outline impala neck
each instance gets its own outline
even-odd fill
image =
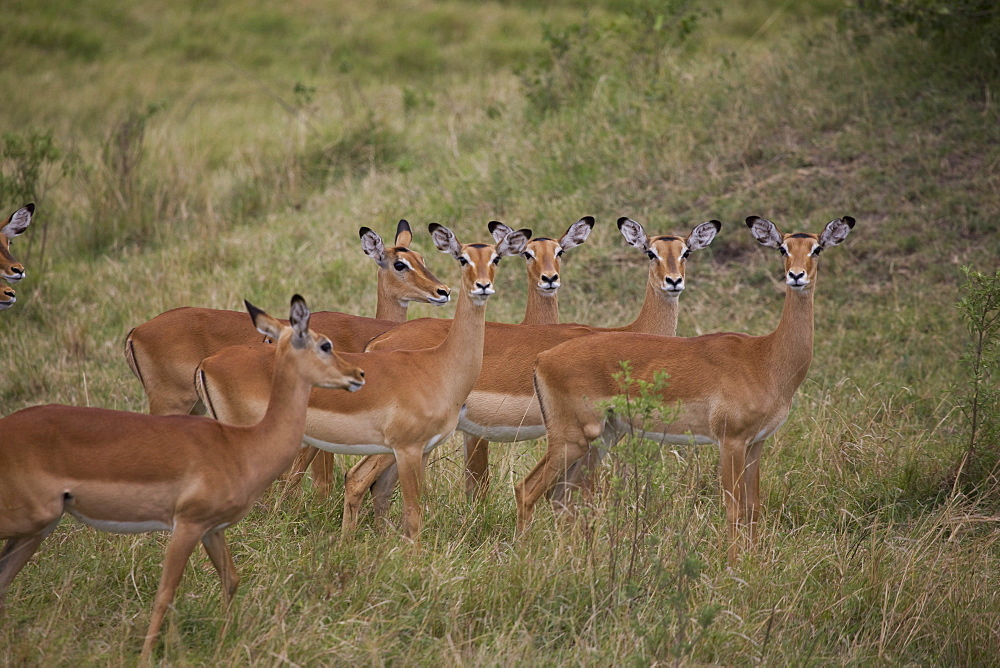
[[[407,320],[408,308],[408,302],[399,300],[392,295],[387,287],[380,271],[378,278],[377,287],[377,301],[375,319],[388,320],[398,322],[404,322]]]
[[[258,437],[252,441],[255,445],[252,452],[248,453],[248,468],[269,476],[266,480],[271,481],[288,469],[301,448],[303,435],[305,428],[308,403],[312,385],[296,372],[295,365],[289,360],[284,360],[283,356],[295,354],[286,341],[277,352],[271,389],[265,414],[256,427],[252,428]]]
[[[449,378],[463,379],[463,385],[469,384],[466,393],[471,392],[482,366],[485,329],[485,303],[477,305],[472,301],[467,288],[464,284],[457,303],[455,314],[448,334],[438,349],[449,362],[450,371]]]
[[[529,287],[527,302],[524,318],[521,323],[524,325],[540,325],[555,324],[559,323],[559,314],[558,299],[556,294],[549,296],[544,296],[537,291],[534,287]]]
[[[815,286],[800,292],[787,287],[780,323],[767,338],[769,343],[768,357],[773,379],[782,387],[777,391],[790,397],[804,380],[810,366],[813,350],[814,325],[813,320],[813,293]]]
[[[619,329],[630,332],[652,334],[662,336],[675,336],[678,322],[678,297],[665,296],[662,291],[647,282],[645,298],[640,312],[635,320],[630,324]]]

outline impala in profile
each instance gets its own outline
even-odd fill
[[[149,661],[162,622],[192,551],[200,540],[219,576],[227,603],[235,592],[239,580],[223,530],[244,517],[264,491],[290,464],[301,445],[310,390],[314,386],[358,390],[364,383],[364,372],[335,353],[328,337],[308,330],[309,310],[299,295],[292,300],[289,326],[246,304],[256,329],[277,342],[267,347],[274,371],[262,417],[254,426],[230,426],[202,416],[157,416],[92,408],[52,405],[27,408],[0,420],[0,538],[7,541],[0,555],[0,607],[11,582],[66,513],[95,528],[116,533],[170,531],[161,577],[141,655],[144,662]]]
[[[548,451],[526,478],[515,487],[519,531],[528,528],[536,502],[587,452],[591,443],[600,437],[608,449],[630,428],[643,428],[645,437],[661,443],[715,443],[720,449],[721,484],[729,531],[729,562],[737,558],[741,528],[751,542],[759,513],[759,467],[763,442],[786,421],[794,394],[809,370],[813,347],[813,303],[820,252],[843,242],[856,222],[847,216],[829,222],[820,234],[804,233],[782,234],[772,222],[752,215],[745,221],[759,244],[779,251],[784,259],[785,301],[779,324],[772,333],[758,337],[740,333],[715,333],[689,338],[655,336],[633,333],[601,333],[564,343],[538,355],[534,377],[548,438]],[[670,423],[631,425],[605,408],[609,399],[623,392],[616,378],[624,361],[630,362],[632,378],[652,382],[656,373],[665,371],[669,379],[660,399],[668,406],[680,405],[678,414]]]

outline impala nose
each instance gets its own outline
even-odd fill
[[[682,291],[684,289],[683,282],[684,281],[683,277],[679,277],[675,279],[671,279],[670,277],[664,277],[664,286],[667,291],[678,292]]]
[[[806,271],[798,272],[789,271],[787,275],[787,283],[791,286],[795,286],[804,285],[806,281],[805,282]]]
[[[436,292],[439,296],[444,297],[446,298],[450,296],[450,292],[448,289],[442,288],[438,288]]]

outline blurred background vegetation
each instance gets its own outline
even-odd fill
[[[989,327],[1000,249],[1000,130],[997,101],[1000,8],[987,0],[645,0],[286,2],[5,0],[1,26],[0,203],[5,215],[29,200],[39,204],[33,224],[12,248],[28,270],[15,307],[1,314],[0,414],[47,401],[145,411],[145,400],[120,351],[128,329],[177,305],[239,309],[244,297],[278,314],[297,291],[315,308],[374,314],[373,268],[358,248],[357,229],[366,224],[389,238],[399,217],[413,222],[417,246],[443,281],[456,280],[421,232],[429,221],[451,225],[463,240],[485,237],[489,219],[554,237],[584,214],[599,220],[590,241],[568,257],[560,300],[564,320],[615,326],[633,318],[643,293],[645,257],[624,245],[612,221],[627,214],[653,233],[684,233],[708,218],[725,222],[713,246],[691,258],[678,330],[684,336],[719,330],[767,333],[781,312],[777,258],[754,246],[741,221],[750,213],[768,217],[785,231],[814,231],[841,214],[859,220],[846,244],[822,256],[813,366],[784,429],[765,447],[763,485],[767,510],[760,544],[734,572],[725,569],[715,452],[682,449],[641,458],[657,475],[644,480],[642,534],[624,534],[615,521],[634,485],[614,485],[577,534],[542,514],[531,536],[514,543],[511,485],[532,466],[545,442],[495,449],[495,489],[483,507],[466,506],[455,446],[440,447],[431,469],[425,549],[418,558],[370,526],[355,544],[339,544],[337,504],[269,499],[230,534],[244,583],[231,616],[221,611],[217,584],[201,564],[190,567],[163,650],[168,663],[248,662],[621,663],[880,662],[985,664],[999,654],[998,541],[996,358]],[[137,654],[158,572],[162,536],[111,537],[65,523],[14,584],[0,642],[0,664],[131,662]],[[517,262],[502,269],[489,318],[519,321],[526,289]],[[448,312],[415,305],[414,315],[440,317]],[[622,572],[623,549],[641,566]]]

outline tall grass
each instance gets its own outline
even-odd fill
[[[428,477],[427,521],[419,554],[367,519],[355,540],[339,541],[339,503],[270,493],[229,535],[243,582],[228,613],[207,559],[192,559],[163,637],[162,658],[168,663],[744,663],[989,663],[998,653],[998,517],[949,483],[968,433],[953,393],[967,336],[954,308],[966,264],[990,273],[998,261],[998,118],[990,87],[942,73],[917,36],[838,20],[839,3],[763,2],[702,15],[683,40],[665,36],[635,46],[629,36],[655,34],[684,3],[482,3],[212,4],[71,4],[6,3],[0,85],[8,93],[0,133],[51,133],[55,148],[78,157],[79,167],[40,182],[36,223],[21,239],[28,276],[18,287],[18,304],[1,315],[0,414],[45,401],[141,410],[146,403],[120,352],[127,329],[180,304],[238,309],[243,297],[274,310],[299,291],[317,308],[374,314],[373,270],[358,248],[357,229],[366,224],[386,236],[401,216],[414,223],[416,245],[444,281],[449,280],[422,230],[432,220],[453,226],[461,238],[486,237],[491,218],[550,237],[586,213],[599,220],[590,240],[566,259],[560,302],[564,320],[615,326],[633,318],[644,290],[645,258],[622,243],[612,221],[626,214],[656,233],[683,233],[713,217],[725,224],[713,246],[691,258],[678,329],[683,336],[723,329],[765,334],[779,321],[781,295],[776,258],[756,248],[740,221],[751,213],[771,218],[783,229],[815,231],[832,218],[852,214],[859,224],[841,250],[820,258],[814,362],[787,423],[765,447],[762,489],[765,505],[760,541],[731,571],[725,564],[723,514],[712,448],[680,448],[651,454],[649,492],[638,506],[626,485],[610,485],[571,522],[541,509],[529,534],[515,539],[512,486],[537,462],[545,442],[494,448],[494,488],[484,503],[470,507],[461,491],[461,453],[450,443],[435,451]],[[0,631],[0,664],[122,663],[136,659],[159,573],[164,536],[109,536],[66,521],[13,584]],[[522,268],[504,262],[488,318],[516,322],[524,308]],[[589,79],[542,112],[531,87],[555,66]],[[567,58],[585,49],[594,60],[553,64],[553,34],[572,40]],[[615,519],[635,510],[645,529],[631,545]],[[31,235],[48,232],[45,257]],[[414,316],[448,313],[415,305]]]

